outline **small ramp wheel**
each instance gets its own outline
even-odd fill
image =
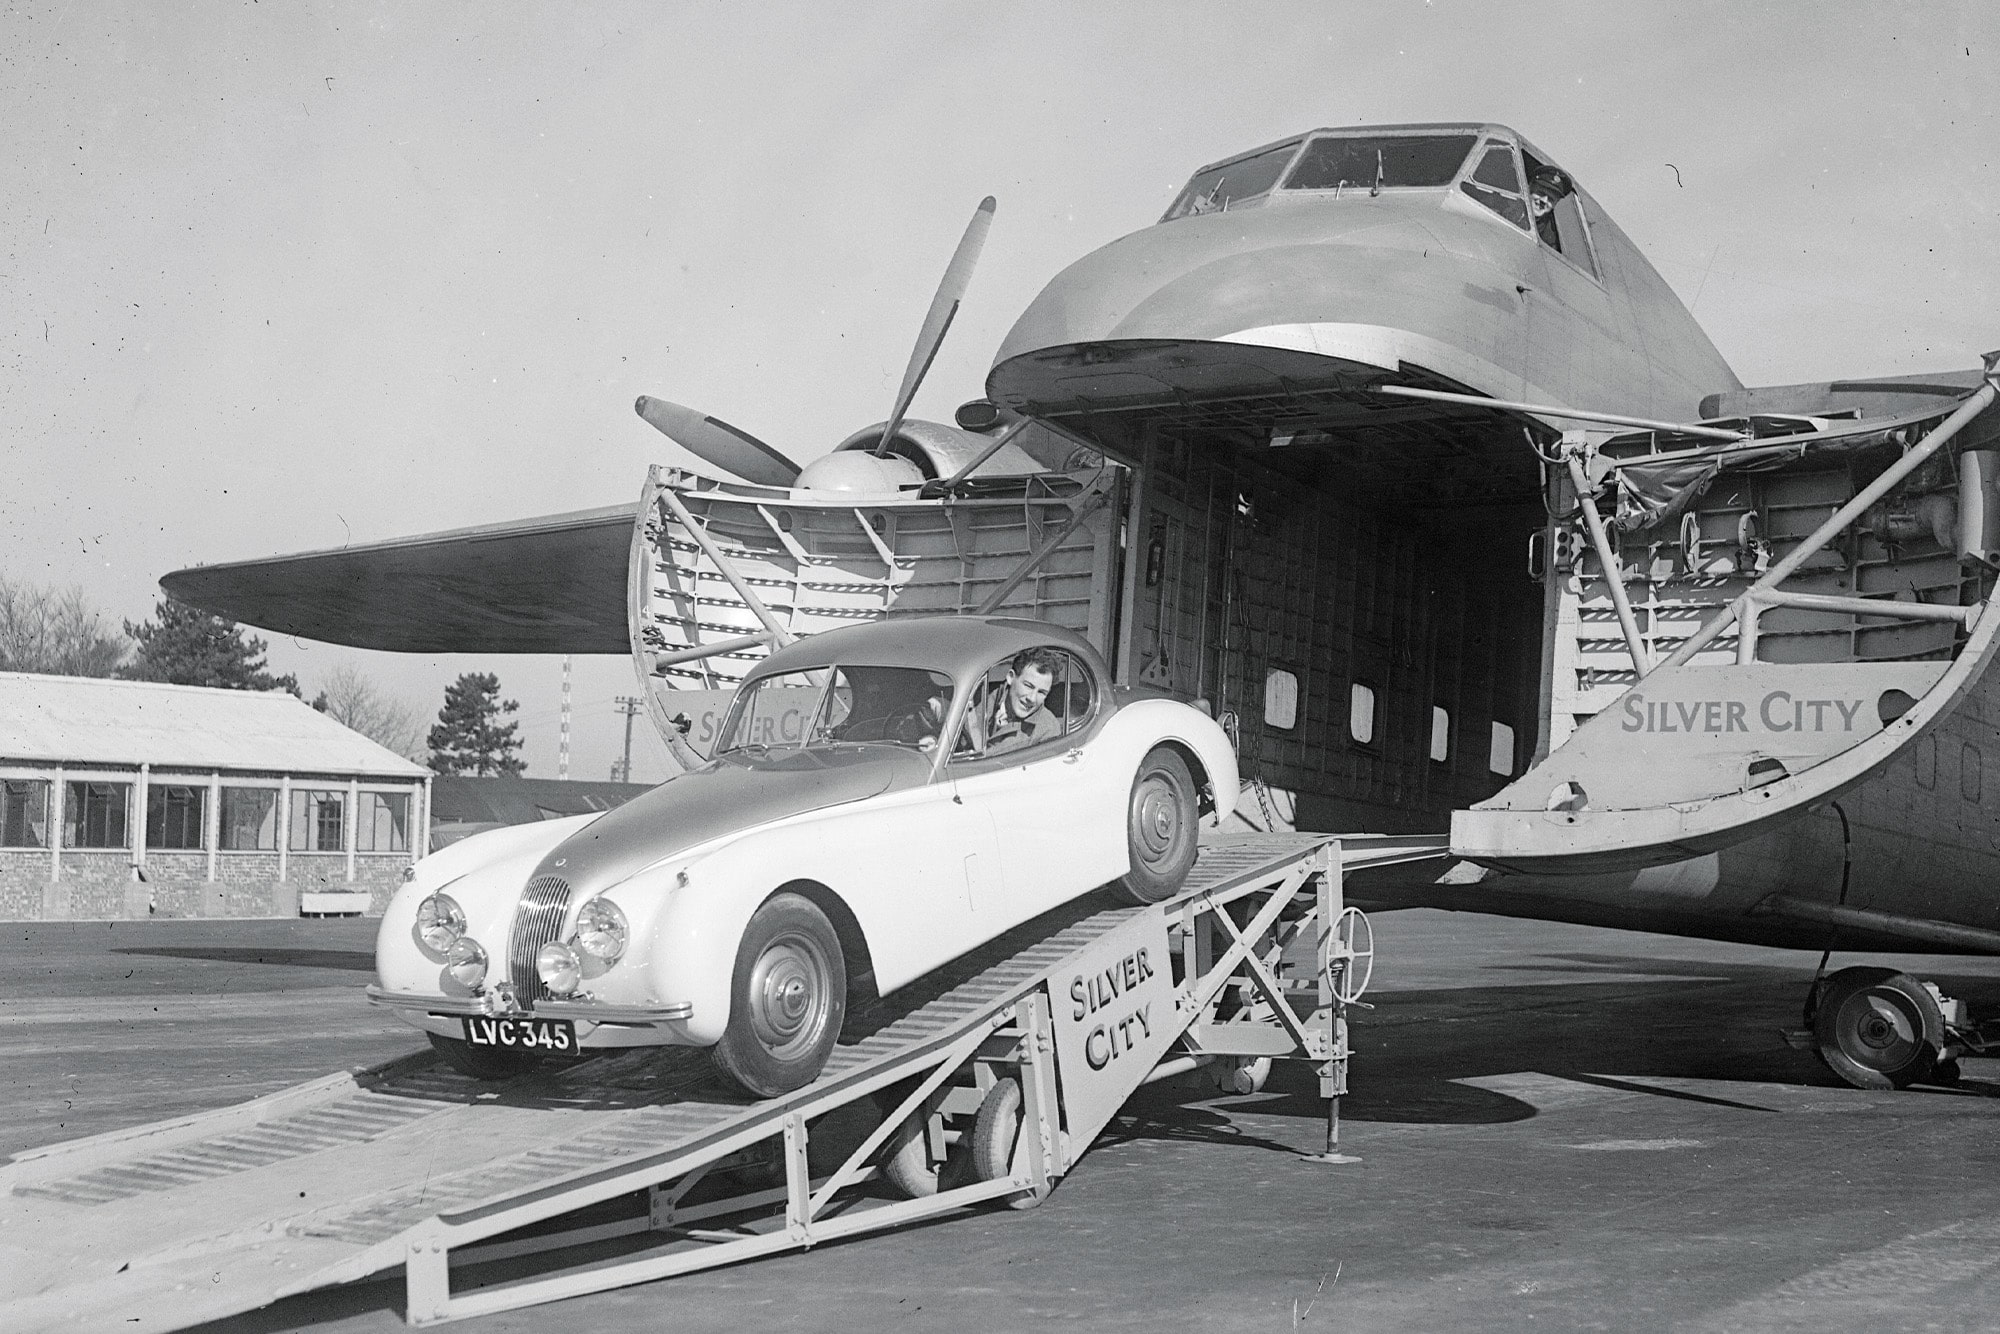
[[[1931,1076],[1943,1037],[1943,1016],[1935,999],[1923,985],[1907,975],[1884,968],[1858,967],[1841,970],[1825,981],[1814,1018],[1815,1047],[1823,1062],[1841,1079],[1856,1088],[1877,1090],[1901,1089]]]
[[[1023,1121],[1023,1100],[1019,1081],[1009,1077],[998,1080],[984,1097],[975,1120],[972,1141],[972,1163],[975,1176],[980,1181],[996,1181],[1011,1174],[1014,1155]],[[1008,1205],[1016,1209],[1032,1209],[1040,1203],[1040,1198],[1031,1190],[1005,1197]]]
[[[536,1054],[510,1049],[476,1046],[467,1041],[430,1032],[428,1037],[433,1049],[454,1069],[473,1078],[485,1081],[496,1081],[510,1079],[537,1069],[541,1058]]]
[[[1273,1059],[1267,1056],[1257,1057],[1245,1057],[1220,1058],[1205,1067],[1210,1082],[1222,1093],[1246,1096],[1261,1092],[1265,1086],[1273,1067]]]
[[[1347,907],[1336,919],[1333,934],[1333,948],[1329,956],[1332,992],[1340,1002],[1349,1003],[1358,1001],[1371,982],[1375,953],[1371,923],[1359,908]]]
[[[907,1198],[915,1199],[933,1197],[940,1189],[941,1165],[932,1159],[927,1131],[929,1118],[928,1108],[920,1108],[904,1119],[890,1135],[880,1157],[879,1164],[882,1175],[894,1189]]]

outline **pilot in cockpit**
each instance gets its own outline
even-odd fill
[[[1561,169],[1547,165],[1535,167],[1529,178],[1528,198],[1536,232],[1541,241],[1560,253],[1562,246],[1555,213],[1556,205],[1575,190],[1572,181]]]

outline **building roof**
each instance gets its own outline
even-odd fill
[[[377,778],[418,778],[428,771],[282,691],[256,692],[119,680],[0,672],[0,762],[92,766],[150,766],[173,770],[220,770],[349,775]]]

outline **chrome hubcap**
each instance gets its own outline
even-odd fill
[[[1174,786],[1167,778],[1152,775],[1144,781],[1135,795],[1135,808],[1134,828],[1140,845],[1139,852],[1145,860],[1153,863],[1172,855],[1178,842],[1181,826],[1181,811]]]
[[[831,970],[827,959],[814,940],[799,934],[787,934],[772,941],[755,962],[749,988],[752,1027],[761,1045],[782,1060],[814,1046],[828,1015]]]

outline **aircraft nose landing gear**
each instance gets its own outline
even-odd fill
[[[1815,1049],[1828,1068],[1856,1088],[1883,1090],[1904,1088],[1915,1082],[1953,1082],[1957,1074],[1957,1055],[1986,1046],[1967,1021],[1963,1002],[1944,997],[1935,986],[1883,967],[1851,967],[1837,972],[1818,985],[1809,1015]]]

